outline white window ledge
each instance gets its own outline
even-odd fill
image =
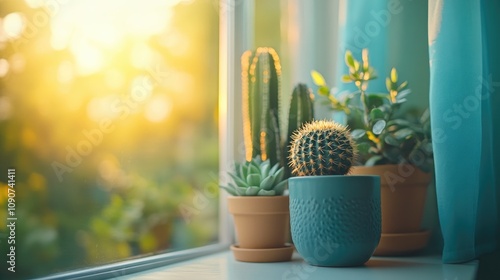
[[[455,280],[453,279],[470,280],[475,279],[479,261],[474,261],[463,264],[443,264],[439,256],[397,257],[372,257],[363,267],[336,268],[311,266],[305,263],[298,254],[294,254],[292,261],[276,263],[248,263],[236,261],[229,250],[199,258],[126,276],[114,278],[122,280],[131,279],[144,280],[167,279],[200,279],[235,280],[257,279],[262,280],[270,279],[274,280],[281,279],[285,280],[326,279],[383,279],[388,280],[392,279],[419,280],[424,279],[429,280],[440,279]]]

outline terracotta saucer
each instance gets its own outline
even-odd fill
[[[291,258],[294,250],[294,246],[287,243],[285,247],[278,248],[256,249],[252,249],[240,248],[236,245],[231,245],[231,249],[236,260],[246,262],[278,262],[289,261]]]
[[[427,231],[423,231],[412,233],[394,233],[386,234],[382,233],[379,244],[375,251],[373,255],[377,256],[400,255],[405,255],[414,253],[423,248],[427,245],[428,240],[430,236],[430,231],[426,230]]]

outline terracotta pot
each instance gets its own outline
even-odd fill
[[[407,164],[399,165],[382,165],[369,167],[361,166],[353,167],[351,174],[356,175],[379,175],[381,179],[381,194],[382,216],[382,233],[413,233],[421,231],[421,225],[424,209],[427,188],[431,179],[431,174],[423,172],[415,166]]]
[[[289,196],[233,196],[228,198],[228,208],[234,219],[236,234],[239,245],[238,247],[244,249],[261,249],[280,248],[284,247],[287,240],[289,229]]]

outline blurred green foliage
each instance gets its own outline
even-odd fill
[[[195,1],[158,1],[159,7],[143,7],[154,4],[137,1],[118,2],[111,6],[113,1],[52,1],[59,6],[34,6],[38,1],[3,1],[0,11],[0,91],[0,257],[2,279],[28,278],[119,261],[139,255],[184,249],[218,242],[218,192],[209,192],[218,179],[217,75],[218,55],[218,10],[212,1]],[[16,168],[16,275],[7,272],[6,263],[7,168]],[[145,30],[155,29],[155,25],[148,26],[148,19],[156,19],[154,11],[167,21],[157,31],[146,34],[116,24],[135,19],[130,15],[138,15],[137,23],[145,22]],[[53,38],[68,26],[67,46],[63,47]],[[16,15],[23,19],[24,30],[21,34],[15,34]],[[188,218],[182,209],[191,209]],[[96,26],[89,33],[84,30]],[[50,20],[42,23],[43,16]]]

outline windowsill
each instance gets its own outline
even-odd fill
[[[119,277],[114,279],[141,279],[145,280],[166,279],[226,279],[230,280],[261,279],[340,279],[403,279],[407,280],[418,279],[452,279],[471,280],[475,278],[479,262],[475,261],[463,264],[443,264],[439,256],[393,257],[373,257],[362,267],[336,268],[311,266],[305,263],[297,253],[294,254],[292,261],[276,263],[248,263],[236,261],[230,251],[225,251],[206,256],[126,276]]]

